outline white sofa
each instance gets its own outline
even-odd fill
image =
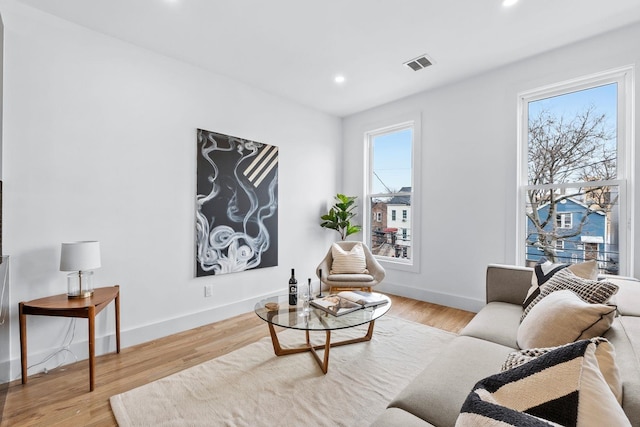
[[[499,372],[508,355],[518,349],[517,335],[523,310],[522,304],[531,285],[532,268],[501,265],[488,265],[486,277],[486,305],[451,343],[445,347],[435,360],[389,403],[388,407],[373,425],[377,427],[388,426],[454,426],[467,396],[478,381]],[[618,315],[604,336],[615,348],[615,358],[622,382],[622,407],[632,426],[640,427],[640,282],[634,279],[608,276],[608,280],[620,287],[614,298],[618,308]]]

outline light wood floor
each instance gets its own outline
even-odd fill
[[[93,392],[88,392],[88,361],[82,361],[53,370],[46,374],[30,375],[28,384],[22,385],[18,379],[9,385],[1,426],[115,426],[116,422],[109,405],[109,396],[121,393],[235,350],[269,335],[266,323],[252,312],[136,346],[122,349],[121,354],[109,354],[96,357],[96,386]],[[474,317],[473,313],[414,300],[390,295],[393,304],[388,314],[453,332],[458,332]]]

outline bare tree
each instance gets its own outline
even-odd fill
[[[616,178],[616,148],[611,142],[615,135],[608,129],[606,114],[597,114],[592,105],[571,118],[559,117],[545,110],[529,120],[528,163],[528,175],[529,185],[559,184],[604,181]],[[603,185],[587,186],[583,184],[579,187],[532,189],[527,192],[529,207],[527,215],[535,229],[529,232],[536,235],[535,241],[531,243],[528,236],[527,242],[541,249],[548,260],[556,261],[556,248],[558,242],[580,235],[589,215],[595,211],[606,211],[611,205],[609,188]],[[579,224],[574,224],[570,230],[558,228],[558,204],[568,199],[580,200],[586,207]],[[546,215],[541,215],[540,208],[548,204]]]

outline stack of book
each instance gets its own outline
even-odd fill
[[[332,294],[319,299],[311,300],[310,304],[315,307],[323,310],[333,315],[338,316],[343,315],[361,309],[385,304],[389,301],[380,294],[358,291],[343,291],[336,294]]]

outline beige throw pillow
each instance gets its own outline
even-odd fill
[[[350,251],[346,251],[338,245],[334,243],[332,246],[332,257],[333,259],[330,274],[361,274],[368,273],[366,266],[366,262],[364,250],[361,243],[356,243]]]
[[[600,336],[609,329],[615,316],[616,307],[602,304],[592,304],[584,301],[570,290],[559,290],[551,293],[534,306],[519,326],[517,334],[517,342],[520,348],[550,347],[557,346],[583,339],[587,339]]]

